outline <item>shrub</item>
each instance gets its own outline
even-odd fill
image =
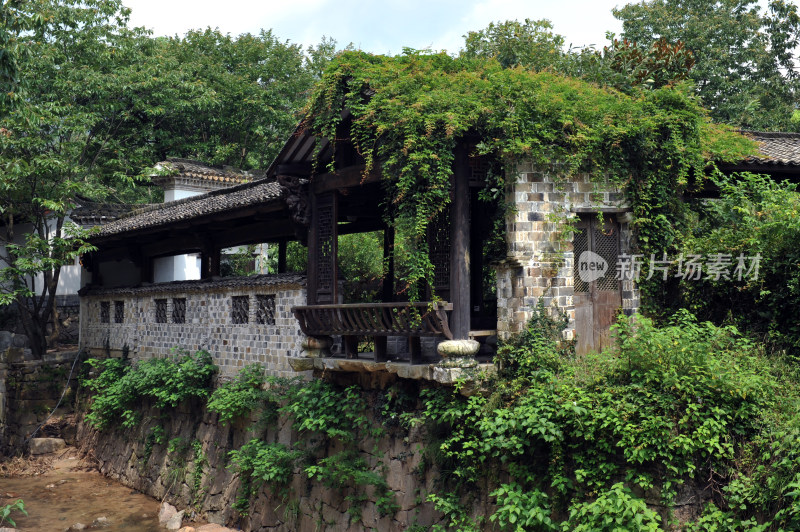
[[[106,428],[115,423],[120,423],[124,427],[131,427],[137,424],[141,413],[139,409],[143,400],[147,399],[152,400],[155,407],[160,409],[177,406],[181,402],[191,399],[204,399],[209,396],[213,377],[217,370],[209,353],[202,351],[192,354],[185,353],[170,359],[149,359],[129,366],[123,361],[112,359],[99,360],[91,359],[85,362],[100,372],[95,378],[87,381],[86,385],[94,394],[93,401],[87,419],[92,425],[100,429]]]

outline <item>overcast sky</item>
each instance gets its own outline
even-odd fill
[[[351,42],[359,49],[378,54],[398,54],[406,47],[457,52],[463,44],[463,35],[470,31],[484,28],[492,21],[535,19],[548,19],[553,23],[555,32],[565,36],[567,44],[604,46],[606,31],[621,32],[621,23],[611,15],[612,8],[627,4],[625,0],[381,0],[303,0],[295,2],[283,0],[122,0],[132,10],[131,24],[151,29],[155,35],[182,35],[189,29],[217,28],[229,34],[256,33],[261,29],[271,29],[276,37],[306,46],[318,43],[323,35],[335,38],[340,48]]]

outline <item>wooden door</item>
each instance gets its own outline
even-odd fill
[[[616,266],[619,254],[619,226],[615,221],[606,218],[601,222],[595,215],[581,219],[574,236],[574,300],[577,343],[576,350],[579,355],[592,351],[598,351],[610,344],[610,329],[622,304],[620,281],[616,277]]]

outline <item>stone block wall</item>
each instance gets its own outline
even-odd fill
[[[168,356],[176,348],[191,351],[202,349],[211,352],[223,378],[235,375],[243,365],[260,362],[271,375],[289,377],[297,375],[288,364],[288,357],[300,355],[303,336],[291,311],[292,307],[306,304],[305,276],[295,274],[279,274],[194,281],[182,281],[116,289],[84,289],[81,293],[81,325],[80,346],[92,355],[126,355],[136,359]],[[259,296],[266,296],[274,301],[272,320],[259,311]],[[117,312],[118,307],[122,313],[121,320]],[[185,305],[184,313],[179,311]]]
[[[517,166],[516,175],[508,179],[506,197],[512,200],[514,208],[506,220],[508,250],[506,259],[497,265],[498,335],[502,340],[522,330],[540,301],[549,309],[557,308],[567,313],[571,323],[564,333],[566,339],[572,339],[575,334],[574,279],[574,258],[571,234],[563,223],[578,216],[601,212],[616,219],[620,227],[620,253],[630,253],[633,245],[629,209],[621,189],[592,182],[588,174],[581,174],[568,179],[561,176],[557,167],[542,169],[524,163]],[[634,313],[639,306],[639,292],[632,280],[624,280],[622,284],[623,312]]]
[[[74,402],[74,392],[77,388],[80,361],[75,359],[80,355],[77,351],[68,351],[46,354],[42,360],[25,359],[12,347],[0,350],[0,456],[13,454],[17,450],[23,449],[25,442],[38,427],[37,437],[53,436],[52,431],[61,429],[51,424],[39,427],[48,417],[64,395],[56,417],[70,413]],[[69,438],[70,434],[58,434]],[[73,442],[75,434],[71,434]]]

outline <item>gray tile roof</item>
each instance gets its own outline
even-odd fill
[[[212,214],[255,205],[262,205],[281,200],[284,192],[277,182],[263,179],[167,203],[148,206],[134,210],[114,221],[103,225],[97,233],[93,234],[90,240],[130,232],[145,230],[180,221],[190,221]]]
[[[242,171],[229,166],[211,165],[196,160],[179,158],[169,158],[156,164],[156,167],[172,171],[176,175],[184,177],[196,178],[202,180],[220,183],[237,184],[253,180],[258,177],[263,177],[263,173],[259,174]],[[152,180],[157,181],[165,178],[156,176]]]
[[[130,295],[141,295],[159,293],[179,293],[207,291],[211,288],[215,289],[226,288],[245,288],[261,286],[274,286],[295,285],[306,286],[306,275],[301,273],[283,273],[281,274],[257,275],[234,277],[215,277],[199,280],[175,281],[164,283],[149,283],[131,287],[105,288],[88,285],[79,291],[80,296],[92,295],[97,296]]]
[[[762,156],[748,158],[746,162],[751,164],[768,165],[778,165],[795,166],[800,165],[800,133],[772,132],[762,132],[746,131],[742,133],[758,142]]]
[[[87,226],[103,224],[113,221],[135,209],[144,207],[141,205],[100,203],[79,198],[76,202],[78,205],[69,214],[70,218],[76,223],[80,225]]]

